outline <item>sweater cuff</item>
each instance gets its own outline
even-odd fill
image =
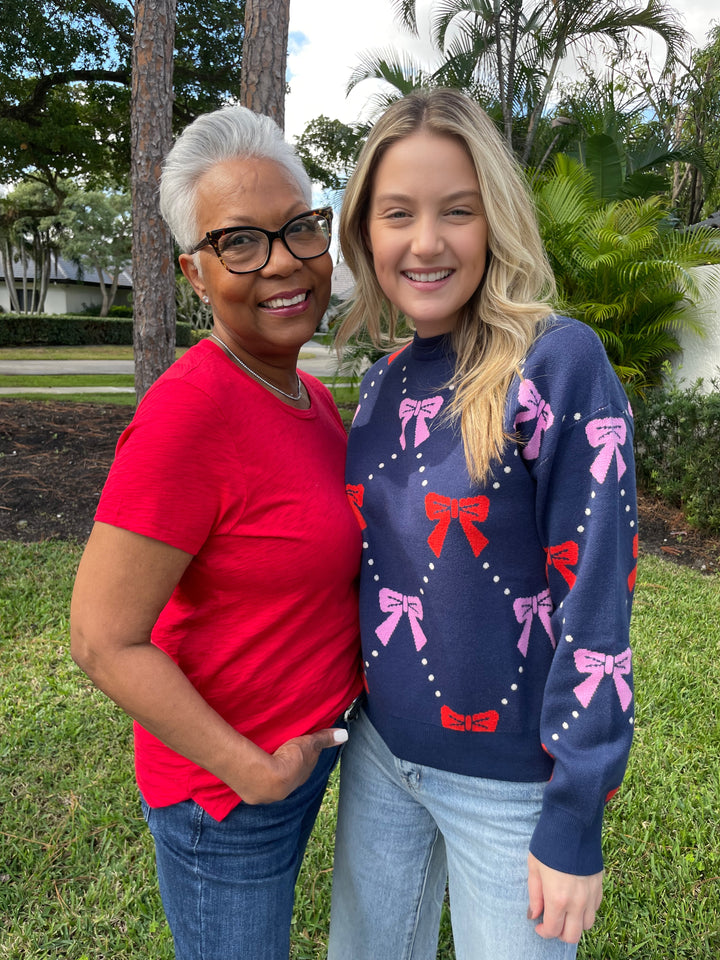
[[[603,863],[601,847],[601,835],[604,810],[602,806],[596,818],[589,824],[580,821],[575,816],[560,808],[544,807],[530,843],[530,851],[540,862],[553,869],[576,876],[590,876],[603,870]]]

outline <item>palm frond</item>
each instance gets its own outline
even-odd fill
[[[414,90],[432,84],[431,74],[409,54],[403,54],[398,57],[394,50],[367,51],[360,55],[359,62],[353,71],[346,87],[346,93],[350,93],[359,83],[369,79],[381,80],[393,87],[398,96],[406,96]]]

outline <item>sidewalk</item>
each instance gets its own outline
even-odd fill
[[[132,375],[134,371],[134,360],[0,360],[0,376],[112,375],[117,374]],[[337,362],[333,348],[311,340],[301,348],[298,364],[299,369],[317,377],[331,377],[336,374]],[[66,387],[60,386],[43,387],[39,386],[0,387],[0,395],[39,394],[67,394],[134,393],[134,387],[96,386],[86,387],[70,386]]]

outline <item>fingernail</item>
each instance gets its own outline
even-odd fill
[[[348,731],[344,729],[335,729],[333,732],[333,738],[335,742],[339,744],[344,743],[348,741]]]

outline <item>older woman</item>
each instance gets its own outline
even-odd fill
[[[76,580],[71,613],[72,656],[93,681],[135,719],[136,772],[145,815],[155,841],[160,889],[179,960],[277,960],[288,957],[294,883],[339,745],[346,737],[342,714],[360,691],[356,579],[361,549],[359,530],[344,493],[345,431],[327,388],[296,368],[300,347],[313,335],[328,303],[332,265],[329,254],[331,210],[311,210],[310,182],[301,164],[271,120],[234,106],[200,117],[179,137],[164,166],[161,189],[162,211],[182,250],[179,264],[200,298],[213,308],[212,336],[189,350],[150,389],[120,441]]]

